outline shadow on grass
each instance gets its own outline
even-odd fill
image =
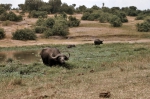
[[[59,65],[47,66],[49,67],[62,67],[67,69],[70,70],[76,67],[72,64],[70,63],[64,63],[66,64]],[[48,65],[44,65],[46,66]]]

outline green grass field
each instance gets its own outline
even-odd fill
[[[71,54],[69,61],[67,61],[66,65],[62,66],[56,66],[50,67],[43,65],[42,61],[34,63],[28,64],[23,64],[17,61],[10,63],[5,62],[0,64],[0,99],[47,99],[100,99],[99,94],[102,92],[110,91],[111,95],[110,99],[146,99],[150,98],[149,93],[150,95],[150,48],[150,43],[136,43],[132,44],[126,43],[121,43],[105,44],[105,41],[104,44],[99,46],[96,46],[92,44],[85,44],[77,45],[75,48],[67,49],[65,45],[49,45],[35,46],[21,47],[1,48],[0,51],[21,50],[37,50],[41,49],[46,46],[56,47],[61,50],[68,50]],[[36,56],[40,58],[39,54]]]

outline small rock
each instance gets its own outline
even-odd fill
[[[105,92],[103,92],[99,94],[99,97],[102,98],[110,98],[111,95],[109,91]]]

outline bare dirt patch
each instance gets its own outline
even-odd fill
[[[2,22],[0,22],[0,26],[3,28],[4,28],[6,34],[6,38],[2,40],[0,40],[0,47],[19,46],[37,45],[46,44],[80,44],[89,43],[93,43],[93,40],[97,38],[104,40],[104,43],[118,43],[118,42],[122,43],[127,42],[131,43],[140,42],[150,42],[150,39],[140,38],[140,34],[136,32],[135,24],[138,22],[143,22],[141,21],[137,21],[136,22],[135,17],[128,17],[129,22],[124,24],[126,26],[122,28],[113,28],[107,23],[100,23],[97,21],[83,21],[81,20],[81,23],[79,27],[71,28],[69,30],[70,34],[65,38],[58,38],[52,37],[48,39],[46,39],[40,38],[40,35],[36,34],[38,35],[38,39],[34,41],[26,41],[12,40],[12,33],[16,31],[17,29],[30,28],[34,25],[37,20],[36,18],[28,18],[27,15],[26,13],[25,16],[23,18],[24,20],[20,22],[12,22],[12,24],[8,26],[2,26]],[[81,19],[82,16],[82,14],[76,14],[72,16],[74,16],[79,19]],[[55,15],[48,15],[48,17],[52,17]]]

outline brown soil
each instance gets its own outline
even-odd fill
[[[67,38],[64,38],[56,36],[52,37],[48,39],[44,39],[39,36],[41,35],[38,35],[38,39],[34,41],[28,41],[12,40],[12,33],[16,31],[17,29],[30,28],[31,28],[34,23],[35,25],[35,23],[37,19],[33,18],[26,18],[27,14],[23,17],[24,20],[20,22],[11,22],[11,25],[7,26],[3,26],[1,21],[0,27],[4,28],[6,34],[6,38],[2,40],[0,40],[0,47],[20,46],[36,45],[47,44],[76,44],[93,43],[94,38],[99,38],[105,41],[103,42],[106,43],[119,43],[117,42],[123,43],[127,43],[125,42],[132,43],[149,42],[150,42],[150,39],[144,39],[133,37],[124,36],[126,32],[126,30],[119,29],[117,28],[113,28],[109,27],[108,23],[105,23],[106,27],[105,26],[99,27],[101,26],[92,26],[90,27],[86,26],[82,26],[74,28],[70,28],[69,33],[70,31],[70,33]],[[135,29],[135,23],[138,22],[134,20],[134,17],[128,17],[129,22],[124,24],[127,26],[130,25]],[[99,25],[99,22],[97,21],[81,21],[81,25],[87,24],[95,24]],[[81,19],[82,14],[76,14],[78,15],[73,15],[77,17],[75,18]],[[48,17],[53,17],[53,15],[49,15]],[[122,36],[124,37],[121,37]]]

